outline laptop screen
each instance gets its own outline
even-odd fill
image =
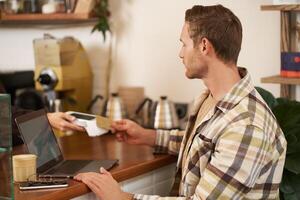
[[[20,132],[28,149],[29,153],[37,155],[37,168],[39,168],[46,165],[62,159],[62,155],[54,134],[47,118],[45,111],[41,110],[40,111],[36,111],[20,117],[16,119],[17,124]]]

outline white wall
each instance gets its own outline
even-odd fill
[[[203,86],[200,80],[188,80],[184,75],[184,67],[178,56],[180,45],[179,38],[184,19],[184,11],[196,4],[203,4],[207,5],[218,3],[230,8],[241,20],[244,31],[243,43],[238,64],[249,69],[255,84],[270,90],[277,96],[279,95],[279,85],[260,84],[260,77],[278,74],[280,69],[280,16],[278,11],[260,11],[260,4],[271,4],[272,0],[224,0],[220,1],[210,0],[163,0],[110,0],[113,25],[112,29],[115,34],[115,43],[111,89],[116,90],[120,85],[129,86],[145,86],[147,96],[157,99],[161,95],[167,95],[174,101],[189,101],[203,90]],[[102,37],[100,33],[90,34],[91,26],[87,26],[47,29],[43,27],[24,27],[17,28],[0,28],[0,71],[34,69],[34,63],[32,43],[33,38],[41,38],[43,33],[47,32],[59,37],[67,35],[71,35],[79,39],[85,47],[89,55],[95,75],[95,93],[99,93],[103,90],[104,84],[102,75],[107,65],[108,50],[108,42],[102,44]]]

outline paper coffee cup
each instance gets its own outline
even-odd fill
[[[28,180],[32,181],[36,180],[36,162],[37,156],[33,154],[22,154],[20,155],[15,155],[11,158],[13,158],[13,174],[14,180],[15,182],[19,182],[28,181]]]

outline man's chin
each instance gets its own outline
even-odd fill
[[[194,79],[195,77],[190,74],[189,74],[186,70],[185,75],[188,79]]]

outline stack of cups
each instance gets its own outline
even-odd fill
[[[20,154],[22,155],[17,155],[13,156],[13,172],[14,180],[15,182],[34,181],[36,180],[36,162],[37,156],[33,154]]]

